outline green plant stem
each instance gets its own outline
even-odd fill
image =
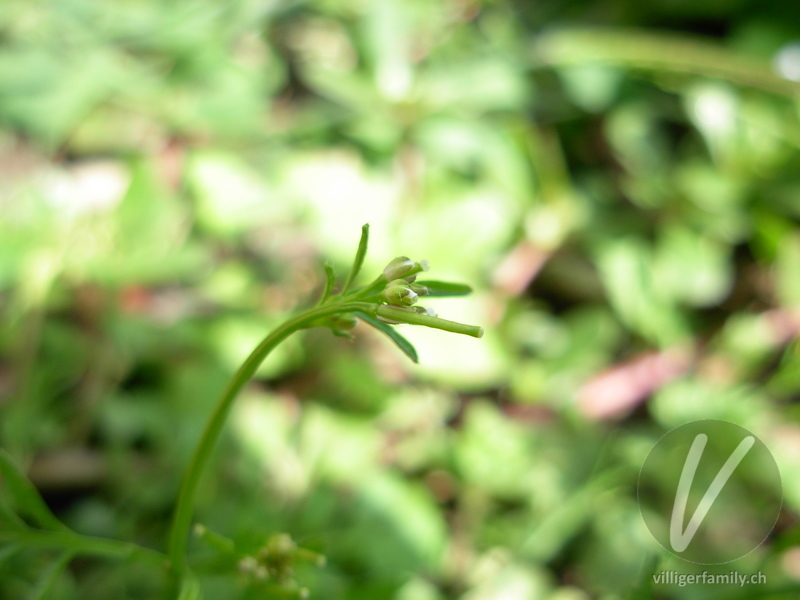
[[[374,314],[376,305],[358,302],[334,302],[303,312],[291,318],[269,334],[256,348],[239,368],[219,399],[194,452],[180,490],[171,526],[168,551],[170,570],[180,578],[185,568],[185,557],[188,535],[191,524],[194,502],[200,478],[206,467],[212,451],[216,444],[236,396],[253,375],[271,351],[294,332],[313,326],[315,321],[344,312],[361,311]]]
[[[362,300],[382,290],[388,282],[384,276],[380,274],[374,281],[360,289],[350,291],[346,295],[346,299],[349,301],[358,300]]]
[[[65,550],[80,554],[122,559],[129,558],[162,566],[166,564],[167,556],[160,552],[132,543],[112,539],[87,536],[64,531],[50,531],[34,529],[0,531],[0,543],[21,544],[30,547]]]
[[[410,324],[421,325],[454,333],[467,335],[478,338],[483,337],[483,328],[478,326],[468,325],[423,314],[385,306],[379,306],[376,310],[375,308],[369,313],[394,321],[398,321]]]

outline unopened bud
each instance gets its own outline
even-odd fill
[[[295,543],[289,535],[280,533],[272,535],[268,540],[266,545],[260,550],[263,556],[269,556],[277,558],[289,557],[297,547]]]
[[[246,556],[239,561],[238,566],[239,570],[244,573],[250,573],[255,572],[259,565],[257,561],[254,557],[250,556]]]
[[[403,306],[410,306],[416,303],[418,299],[418,295],[405,280],[397,279],[389,283],[384,290],[383,295],[388,303]]]
[[[353,329],[358,323],[358,319],[354,315],[347,313],[343,313],[334,316],[331,320],[332,326],[339,330],[346,331]]]
[[[391,281],[402,277],[414,268],[415,264],[410,258],[401,256],[394,259],[387,265],[383,272],[385,278],[389,281]]]

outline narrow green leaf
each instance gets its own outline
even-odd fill
[[[14,503],[18,512],[28,516],[38,525],[46,529],[57,530],[65,530],[66,528],[52,513],[35,487],[20,470],[5,450],[0,450],[0,470],[8,492]]]
[[[43,600],[45,599],[60,575],[72,559],[75,554],[71,551],[64,551],[45,573],[33,595],[31,596],[32,600]]]
[[[322,295],[317,305],[322,305],[330,296],[335,284],[335,273],[333,268],[327,261],[324,265],[324,268],[326,276],[326,282],[324,290]]]
[[[366,253],[368,244],[369,232],[369,224],[362,225],[362,233],[357,252],[355,257],[354,262],[341,293],[344,294],[350,289],[362,267]]]
[[[473,290],[470,286],[463,284],[430,280],[424,281],[416,281],[415,284],[427,287],[429,291],[426,297],[445,297],[462,296],[470,294]]]
[[[414,346],[393,327],[365,313],[359,312],[354,313],[362,320],[383,333],[389,337],[414,363],[418,363],[418,356]]]
[[[21,518],[0,498],[0,522],[4,527],[16,529],[25,529],[27,526]]]

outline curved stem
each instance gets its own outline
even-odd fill
[[[182,483],[171,525],[168,554],[170,562],[170,568],[175,575],[181,576],[184,570],[187,539],[191,523],[195,496],[201,476],[206,467],[212,451],[218,440],[235,398],[270,352],[294,332],[310,327],[316,320],[344,312],[360,311],[374,313],[375,306],[367,303],[351,302],[329,304],[303,312],[290,319],[269,334],[255,349],[236,372],[219,399],[196,448]]]

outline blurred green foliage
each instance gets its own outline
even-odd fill
[[[312,302],[324,286],[323,261],[348,265],[361,223],[372,223],[368,274],[399,253],[430,260],[442,278],[468,281],[479,293],[467,299],[431,301],[442,315],[486,327],[484,340],[460,339],[431,330],[403,329],[419,350],[421,367],[414,367],[391,345],[359,326],[353,344],[318,330],[290,340],[268,359],[240,403],[202,488],[196,519],[249,552],[280,531],[327,558],[327,567],[303,566],[293,577],[316,598],[420,600],[761,597],[796,598],[800,587],[800,410],[800,216],[797,5],[774,2],[525,2],[509,0],[306,0],[3,1],[0,13],[0,444],[26,472],[58,517],[79,533],[132,541],[161,550],[181,475],[217,395],[252,347],[289,313]],[[701,418],[729,419],[757,433],[775,455],[784,480],[784,511],[768,543],[722,571],[765,572],[769,583],[749,588],[652,586],[654,569],[704,570],[661,551],[644,527],[636,500],[637,473],[649,449],[670,427]],[[0,547],[0,598],[154,598],[163,591],[162,572],[152,565],[79,556],[7,542]],[[279,593],[247,577],[216,574],[202,539],[192,541],[198,587],[206,598],[262,598]],[[14,515],[0,510],[0,531],[14,528]],[[3,503],[13,482],[4,471]]]

